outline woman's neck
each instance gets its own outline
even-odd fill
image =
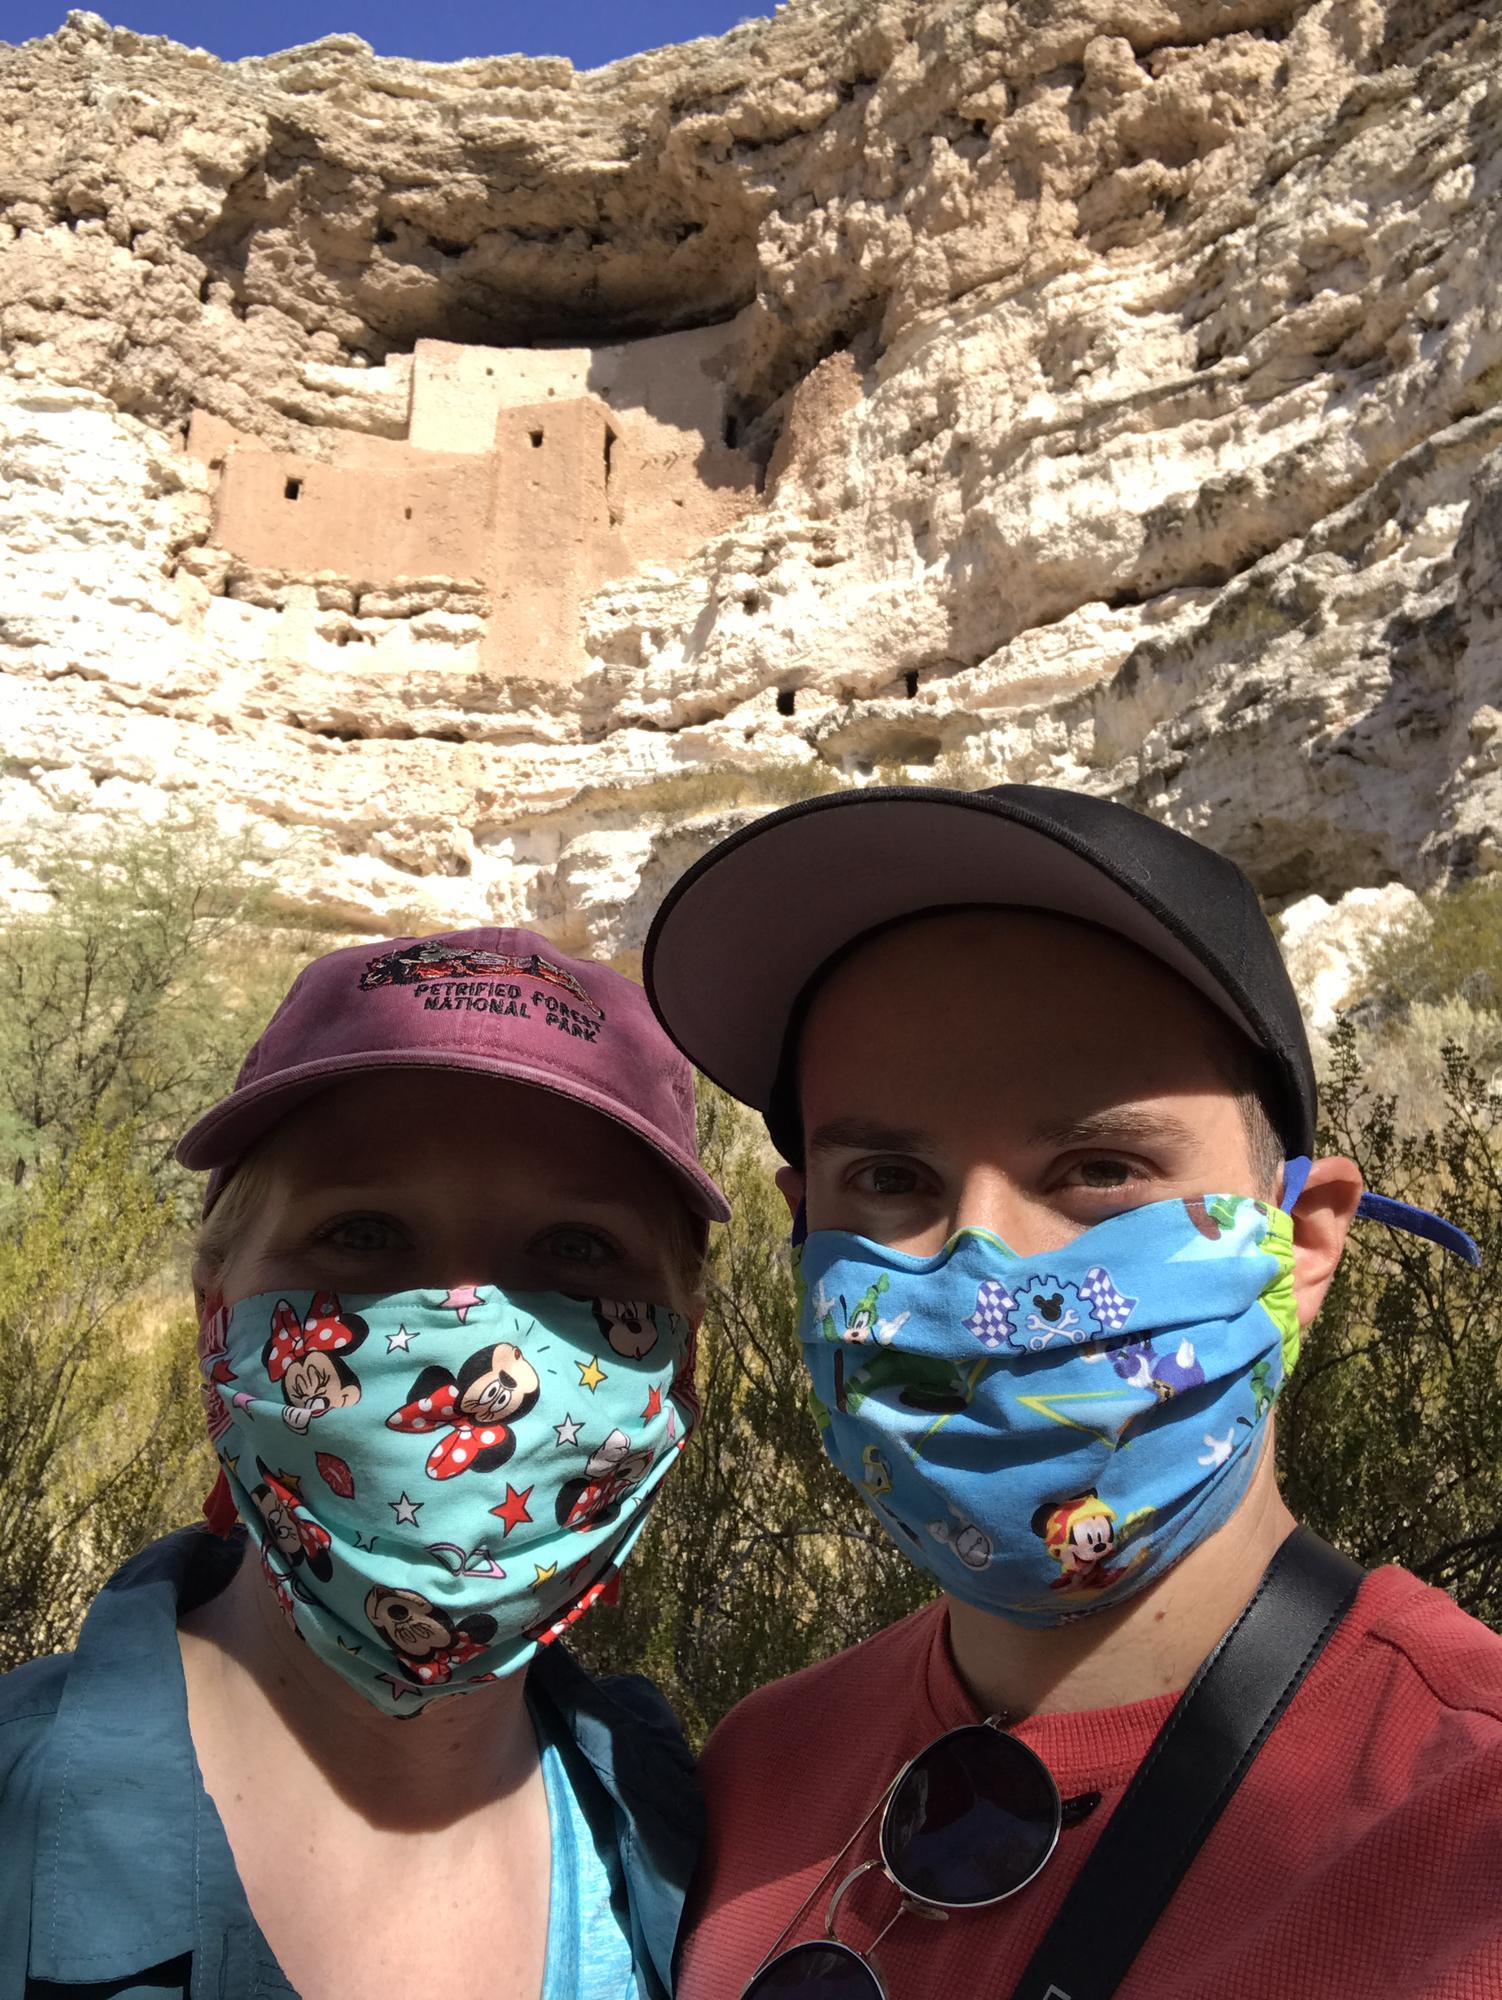
[[[523,1672],[433,1703],[423,1712],[400,1718],[381,1712],[321,1661],[288,1623],[249,1553],[225,1591],[180,1620],[179,1631],[195,1743],[211,1731],[218,1742],[252,1744],[258,1762],[311,1764],[331,1792],[373,1826],[414,1831],[453,1824],[521,1787],[536,1768],[536,1742],[525,1704]]]

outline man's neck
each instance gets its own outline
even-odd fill
[[[1229,1521],[1153,1584],[1116,1611],[1102,1611],[1054,1628],[1028,1629],[950,1598],[950,1643],[959,1675],[981,1710],[1017,1717],[1112,1707],[1180,1690],[1250,1600],[1269,1561],[1295,1523],[1277,1491],[1272,1450],[1268,1446],[1246,1496]]]
[[[398,1721],[378,1709],[321,1662],[287,1623],[250,1552],[224,1592],[179,1622],[193,1733],[212,1729],[220,1740],[253,1743],[262,1762],[310,1764],[331,1792],[373,1825],[414,1830],[451,1824],[521,1788],[536,1766],[536,1741],[524,1703],[524,1673],[441,1700],[419,1716]]]

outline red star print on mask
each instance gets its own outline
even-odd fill
[[[508,1481],[505,1502],[488,1510],[504,1523],[504,1536],[508,1536],[512,1529],[524,1523],[530,1523],[533,1519],[526,1505],[534,1489],[530,1487],[519,1493]]]
[[[663,1408],[661,1389],[654,1385],[650,1391],[647,1403],[642,1413],[642,1421],[649,1421],[660,1414]]]

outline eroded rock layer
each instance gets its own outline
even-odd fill
[[[880,775],[1083,782],[1224,846],[1274,899],[1487,869],[1502,863],[1502,38],[1495,9],[1421,0],[1047,0],[794,0],[771,20],[590,72],[510,56],[444,67],[378,58],[352,37],[232,65],[77,14],[52,38],[0,52],[0,646],[4,822],[21,845],[67,812],[91,826],[194,801],[259,827],[289,899],[374,931],[399,918],[536,920],[566,943],[631,951],[666,880],[740,815],[805,788]],[[528,497],[544,382],[564,396],[589,526],[565,549]],[[422,382],[479,378],[491,355],[511,387],[424,430]],[[693,369],[647,367],[647,344],[696,329]],[[378,486],[395,527],[375,545],[357,517]]]

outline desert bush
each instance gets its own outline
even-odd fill
[[[1401,1133],[1441,1132],[1451,1115],[1446,1100],[1446,1079],[1452,1050],[1459,1050],[1485,1080],[1495,1080],[1502,1063],[1502,1015],[1477,1006],[1457,994],[1437,1001],[1417,1001],[1372,1023],[1365,1008],[1349,1016],[1361,1075],[1382,1078],[1384,1092],[1393,1100],[1395,1123]],[[1336,1066],[1336,1051],[1329,1038],[1315,1035],[1312,1044],[1322,1091],[1328,1087]]]
[[[1479,1273],[1414,1237],[1365,1222],[1354,1229],[1324,1309],[1304,1340],[1303,1355],[1279,1404],[1277,1439],[1282,1490],[1298,1516],[1369,1565],[1394,1561],[1450,1591],[1473,1615],[1502,1628],[1502,1315],[1495,1297],[1497,1259],[1502,1252],[1502,1102],[1454,1044],[1444,1054],[1443,1119],[1435,1130],[1403,1128],[1394,1096],[1367,1091],[1355,1031],[1348,1023],[1336,1032],[1325,1090],[1321,1149],[1353,1156],[1371,1188],[1439,1210],[1475,1236],[1484,1258]]]
[[[213,1471],[196,1390],[193,1320],[186,1287],[187,1228],[199,1184],[171,1164],[171,1147],[186,1124],[229,1086],[245,1051],[304,955],[299,938],[270,930],[271,902],[252,874],[252,854],[199,820],[174,820],[105,847],[31,857],[54,902],[47,912],[10,918],[0,930],[0,1669],[71,1643],[86,1604],[119,1563],[158,1534],[195,1516]]]
[[[176,1210],[135,1157],[137,1135],[126,1125],[107,1133],[96,1126],[80,1130],[68,1158],[42,1167],[16,1197],[8,1231],[0,1239],[0,1670],[71,1644],[86,1604],[123,1559],[196,1512],[213,1470],[198,1405],[192,1315],[185,1310],[146,1321],[142,1309],[177,1234]]]
[[[226,839],[202,819],[182,818],[145,828],[113,846],[46,853],[32,862],[53,903],[43,912],[14,916],[0,927],[0,1177],[18,1186],[42,1162],[67,1160],[88,1130],[129,1124],[141,1159],[160,1185],[190,1194],[170,1164],[170,1148],[187,1124],[230,1084],[241,1058],[307,951],[301,938],[273,932],[270,892],[253,874],[250,845]]]
[[[1355,1026],[1353,1047],[1365,1075],[1382,1077],[1398,1135],[1442,1132],[1451,1115],[1447,1099],[1448,1050],[1457,1048],[1489,1084],[1502,1068],[1502,887],[1488,878],[1430,894],[1417,915],[1388,931],[1376,945],[1347,1019]],[[1322,1088],[1333,1073],[1334,1053],[1328,1036],[1312,1037]]]
[[[1384,1011],[1460,998],[1479,1010],[1502,1015],[1502,884],[1489,876],[1425,897],[1427,920],[1395,927],[1377,946],[1369,966],[1366,988]]]

